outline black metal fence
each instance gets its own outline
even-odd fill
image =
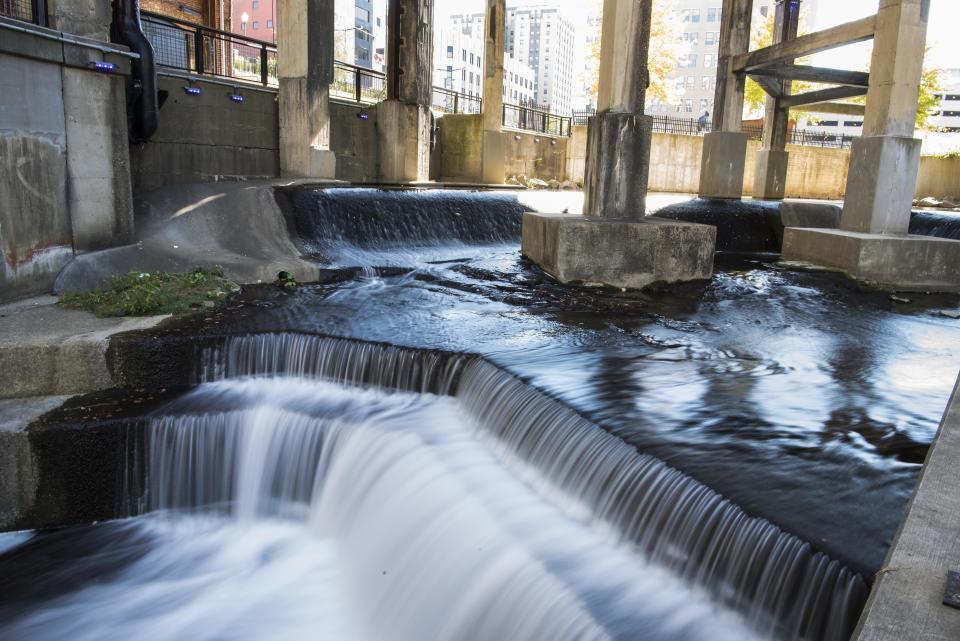
[[[373,70],[337,61],[334,68],[334,81],[331,86],[331,97],[338,98],[364,104],[371,105],[386,99],[387,95],[385,74]]]
[[[712,122],[695,119],[681,118],[654,115],[653,120],[653,132],[660,133],[701,136],[712,131]],[[794,128],[788,132],[787,144],[839,148],[849,148],[853,139],[851,136],[840,136],[814,130]],[[749,140],[762,141],[763,131],[762,123],[747,123],[742,125],[741,131],[747,135]]]
[[[434,86],[432,94],[432,108],[436,111],[448,114],[481,114],[482,100],[479,96],[472,96],[440,87]]]
[[[558,136],[569,136],[571,132],[571,117],[554,114],[541,110],[520,105],[504,104],[502,122],[504,127]]]
[[[141,17],[144,32],[154,49],[156,63],[161,66],[192,72],[201,75],[208,75],[270,85],[277,85],[277,50],[274,44],[254,39],[157,14],[142,12]]]
[[[29,22],[42,26],[48,26],[47,0],[0,0],[0,15],[18,20]]]

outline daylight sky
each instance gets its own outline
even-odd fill
[[[960,27],[960,0],[932,0],[928,42],[931,47],[928,65],[946,68],[960,68],[960,37],[957,32]],[[821,29],[864,17],[876,12],[879,0],[820,0],[820,15],[810,17],[810,28]],[[818,56],[815,64],[827,64],[841,68],[862,69],[869,61],[869,44],[846,48]],[[435,0],[437,22],[442,22],[449,15],[455,13],[484,11],[485,0]],[[540,4],[564,7],[578,26],[585,23],[584,17],[593,0],[543,0]],[[533,4],[525,0],[522,4]]]

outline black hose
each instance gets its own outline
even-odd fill
[[[114,41],[126,46],[140,57],[132,62],[132,76],[135,89],[131,112],[130,138],[134,142],[145,142],[157,131],[159,120],[159,106],[156,70],[153,48],[143,31],[140,19],[139,0],[113,0],[113,23],[112,28]]]

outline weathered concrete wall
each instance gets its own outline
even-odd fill
[[[960,203],[960,155],[948,158],[928,157],[921,157],[920,170],[915,193],[917,198],[922,198],[930,196],[942,200],[947,199]]]
[[[55,30],[29,27],[34,33],[24,32],[22,25],[0,17],[0,163],[0,290],[0,302],[50,290],[58,271],[78,252],[131,242],[133,234],[133,217],[126,130],[126,101],[123,76],[129,73],[129,62],[119,50],[99,41],[65,38]],[[105,59],[119,66],[108,76],[88,69],[89,63]],[[82,31],[103,32],[100,19],[77,25]],[[56,11],[76,8],[73,4],[61,3]],[[73,14],[53,13],[62,21]]]
[[[336,154],[336,179],[355,182],[370,182],[377,179],[377,148],[375,111],[352,104],[330,102],[331,128],[331,148]]]
[[[571,131],[571,135],[567,142],[566,151],[566,179],[577,182],[583,182],[585,174],[586,152],[588,133],[588,125],[577,125],[572,127]]]
[[[445,115],[438,119],[440,134],[438,145],[440,168],[434,173],[443,180],[479,181],[481,172],[482,140],[482,117],[478,115]],[[564,180],[567,174],[568,138],[557,137],[511,130],[502,132],[504,149],[505,173],[507,177],[521,174],[546,180]]]
[[[139,194],[166,185],[243,178],[270,178],[279,176],[278,113],[275,90],[244,86],[235,90],[244,97],[243,102],[235,102],[229,96],[235,92],[234,86],[215,81],[192,78],[192,82],[202,90],[199,96],[187,95],[183,89],[188,83],[187,77],[163,75],[158,78],[160,91],[166,91],[168,96],[160,112],[160,122],[158,130],[147,143],[134,146],[131,151],[134,188]]]

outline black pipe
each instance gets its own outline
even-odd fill
[[[133,142],[145,142],[157,131],[159,120],[159,106],[156,69],[153,49],[141,27],[139,0],[114,0],[112,32],[114,41],[126,46],[140,57],[132,62],[132,76],[135,90],[131,103],[131,116],[130,137]]]

